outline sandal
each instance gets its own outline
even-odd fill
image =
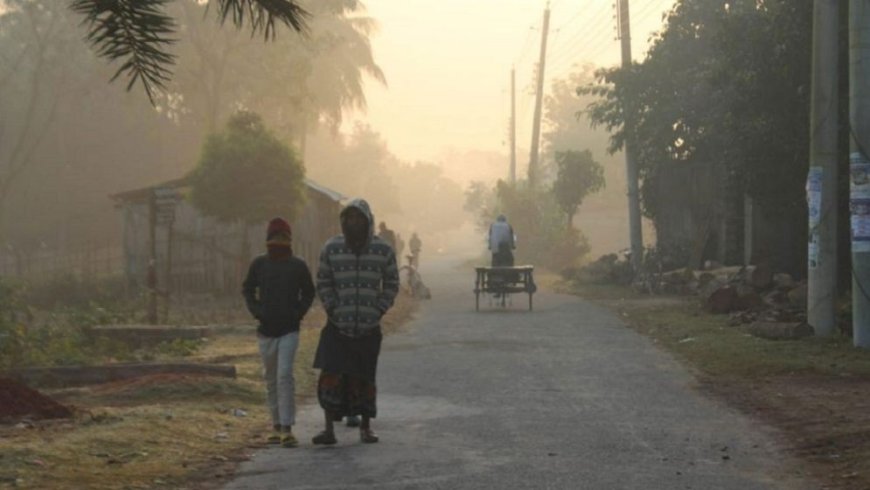
[[[372,429],[369,428],[365,429],[360,429],[360,439],[362,443],[368,443],[366,444],[377,443],[379,440],[379,438]]]
[[[268,436],[266,440],[267,444],[280,444],[281,440],[281,434],[277,432],[275,432]]]
[[[294,448],[298,446],[298,442],[295,436],[291,433],[284,433],[281,437],[280,444],[285,448]]]
[[[312,443],[316,445],[333,445],[337,443],[337,440],[333,432],[324,430],[312,438]]]

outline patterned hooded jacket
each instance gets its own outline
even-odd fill
[[[361,199],[354,199],[342,212],[342,216],[350,208],[357,208],[366,216],[368,223],[368,237],[358,255],[347,244],[344,235],[339,235],[328,240],[321,251],[316,286],[318,295],[331,323],[337,327],[341,334],[350,337],[361,337],[374,333],[379,329],[381,317],[393,304],[399,290],[399,274],[394,250],[389,244],[374,235],[374,218],[366,201]]]

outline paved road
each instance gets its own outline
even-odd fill
[[[470,272],[444,266],[424,274],[435,298],[424,305],[409,332],[386,337],[379,370],[379,416],[374,425],[383,442],[373,445],[360,445],[356,430],[338,426],[339,445],[331,448],[313,447],[309,438],[321,428],[321,414],[314,406],[303,409],[297,431],[303,444],[293,450],[274,448],[262,451],[244,465],[226,489],[349,489],[374,488],[467,489],[790,489],[815,487],[797,482],[763,429],[738,414],[692,391],[688,373],[649,341],[621,325],[618,319],[603,309],[570,296],[542,293],[536,296],[536,312],[525,312],[525,299],[516,298],[514,309],[474,313]]]

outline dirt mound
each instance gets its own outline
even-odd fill
[[[12,379],[0,378],[0,422],[11,422],[25,418],[33,420],[71,417],[72,413],[69,409],[50,398]]]

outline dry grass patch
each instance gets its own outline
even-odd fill
[[[0,487],[118,489],[161,488],[200,488],[224,481],[231,474],[233,463],[243,458],[247,448],[261,447],[270,424],[265,408],[259,358],[254,326],[224,326],[186,361],[235,364],[237,379],[184,375],[159,375],[89,387],[45,392],[76,411],[75,419],[39,422],[17,426],[0,426]],[[321,327],[325,322],[324,312],[315,308],[304,322],[295,367],[297,394],[304,400],[314,394],[317,372],[311,367]],[[416,310],[416,301],[403,294],[383,321],[385,335],[403,329]]]

